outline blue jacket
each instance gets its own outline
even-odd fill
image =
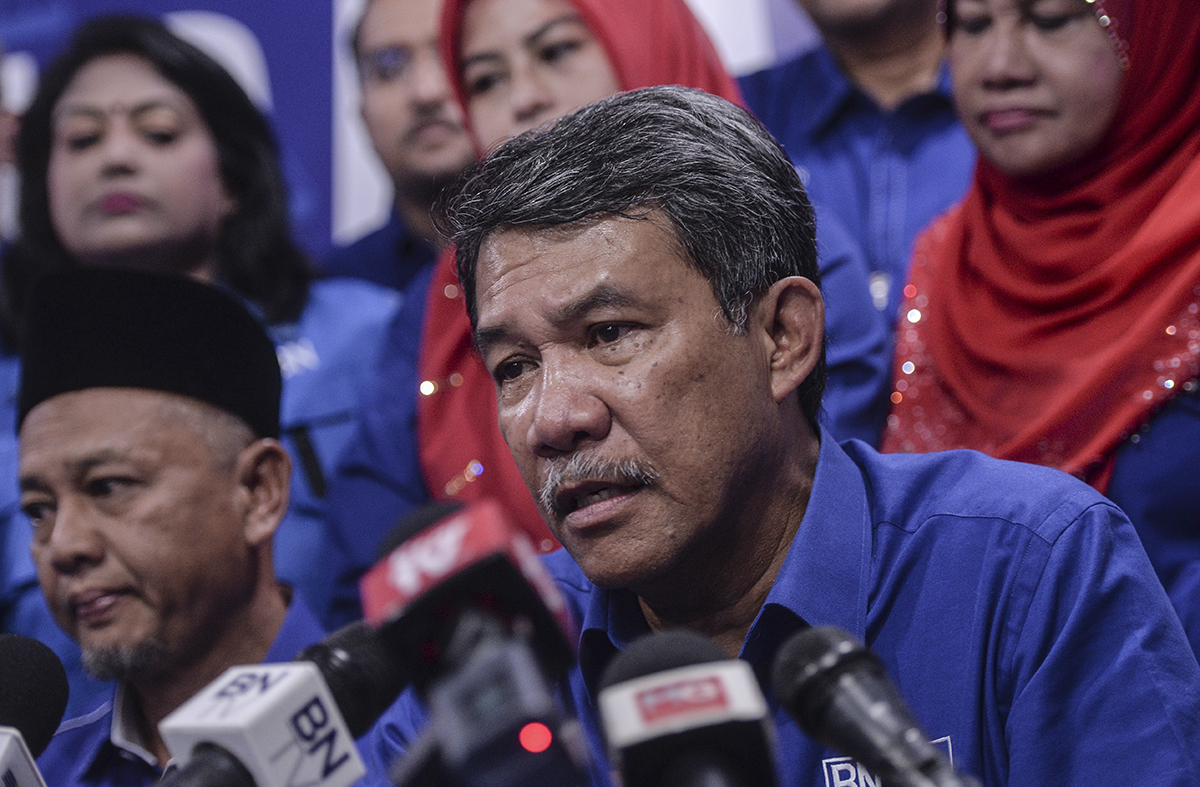
[[[931,220],[962,197],[971,179],[977,154],[954,111],[948,74],[944,68],[935,91],[910,98],[892,111],[883,110],[849,80],[828,49],[822,46],[793,59],[738,80],[747,104],[783,146],[800,171],[812,200],[837,216],[863,248],[872,278],[872,294],[892,324],[898,311],[914,239]]]
[[[864,640],[883,662],[925,730],[951,753],[954,765],[992,787],[1052,784],[1061,787],[1200,785],[1200,668],[1128,519],[1116,507],[1081,482],[1052,469],[995,460],[970,450],[918,455],[880,455],[856,440],[841,444],[824,439],[808,508],[779,574],[742,647],[741,657],[753,664],[765,687],[777,646],[805,623],[838,625]],[[562,700],[580,719],[593,750],[593,783],[609,785],[596,704],[598,676],[612,655],[649,629],[631,592],[599,590],[562,550],[546,559],[580,624],[580,665],[571,671]],[[808,738],[768,694],[778,733],[777,763],[783,787],[869,784],[856,766]],[[424,721],[416,700],[407,693],[388,712],[363,746],[378,770],[399,756]]]

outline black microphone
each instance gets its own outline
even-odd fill
[[[57,655],[40,641],[20,635],[8,633],[0,635],[0,779],[6,787],[46,787],[34,761],[49,743],[66,709],[69,691],[66,673]]]
[[[46,748],[60,723],[68,702],[69,688],[64,667],[55,653],[40,641],[17,634],[0,634],[0,726],[17,728],[35,759]]]
[[[773,686],[782,704],[807,734],[823,744],[857,760],[890,787],[978,787],[976,780],[960,775],[929,740],[889,678],[881,661],[852,635],[834,626],[801,629],[781,646],[773,662]]]
[[[364,576],[360,585],[365,615],[404,666],[431,713],[428,729],[392,768],[392,782],[405,787],[422,787],[452,782],[458,786],[517,787],[528,784],[581,785],[587,783],[586,746],[577,721],[564,714],[555,699],[554,686],[574,661],[573,626],[563,597],[541,561],[529,536],[510,522],[497,502],[485,500],[467,506],[422,510],[398,527],[393,550]]]
[[[362,621],[350,624],[303,650],[292,663],[233,666],[167,717],[158,725],[166,745],[182,766],[164,778],[161,787],[284,787],[301,783],[314,787],[348,787],[364,773],[352,740],[362,735],[408,684],[407,677],[372,628]]]
[[[774,732],[766,703],[750,664],[726,656],[713,642],[695,633],[681,630],[661,632],[638,639],[615,658],[604,671],[599,699],[602,721],[612,760],[622,774],[625,787],[771,787],[777,784],[774,755]]]

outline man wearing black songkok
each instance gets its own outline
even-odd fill
[[[82,646],[85,667],[100,678],[118,680],[112,701],[91,714],[65,722],[38,761],[48,784],[150,785],[159,778],[169,756],[156,728],[159,721],[231,665],[289,659],[324,633],[301,599],[275,580],[271,540],[287,506],[290,461],[278,438],[280,373],[272,343],[240,304],[217,289],[182,278],[100,269],[79,269],[46,276],[34,290],[27,314],[18,418],[21,503],[34,528],[32,550],[43,592],[59,625]]]

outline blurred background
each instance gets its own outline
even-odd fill
[[[244,0],[0,0],[0,40],[5,48],[0,73],[4,105],[19,115],[34,93],[40,68],[52,58],[78,23],[99,13],[130,12],[161,16],[176,33],[196,44],[225,65],[272,120],[278,135],[291,194],[291,209],[296,237],[314,258],[322,258],[331,246],[350,242],[383,223],[391,204],[390,184],[368,143],[357,114],[357,84],[346,40],[363,0],[299,0],[255,2]],[[713,39],[728,68],[736,75],[752,72],[810,47],[817,35],[794,0],[687,0]],[[8,166],[0,174],[0,235],[12,238],[16,224],[15,176]]]

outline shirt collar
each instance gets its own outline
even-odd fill
[[[784,639],[807,623],[814,625],[836,625],[864,639],[870,564],[870,523],[865,482],[855,463],[830,436],[821,440],[813,487],[802,523],[762,610],[751,627],[741,654],[764,678],[774,652]],[[634,594],[626,590],[603,591],[590,584],[576,566],[568,583],[588,591],[582,602],[579,647],[580,667],[589,699],[596,700],[600,677],[609,660],[635,638],[650,631]]]
[[[90,767],[96,767],[107,743],[138,758],[154,768],[158,768],[156,757],[150,752],[141,736],[133,716],[135,702],[127,685],[122,682],[117,685],[112,703],[112,717],[107,740],[101,735],[96,740],[94,750],[86,760]],[[293,660],[300,650],[321,639],[325,633],[299,591],[292,590],[291,599],[281,627],[263,663],[281,662]],[[108,711],[107,706],[102,706],[100,710]]]
[[[863,93],[848,77],[827,47],[822,46],[802,56],[807,65],[802,71],[804,79],[796,85],[797,93],[791,100],[798,106],[807,107],[807,111],[798,116],[798,122],[803,134],[811,137],[823,133],[832,127],[838,115],[849,107],[851,103],[857,100],[875,107],[874,101]],[[931,99],[953,105],[952,85],[948,64],[943,60],[939,68],[937,83],[931,92],[911,97],[894,110],[898,112],[911,102],[923,102]]]
[[[136,703],[126,683],[122,682],[117,686],[113,702],[113,709],[109,739],[115,747],[136,757],[154,768],[158,768],[157,758],[152,754],[142,737],[134,716]]]

